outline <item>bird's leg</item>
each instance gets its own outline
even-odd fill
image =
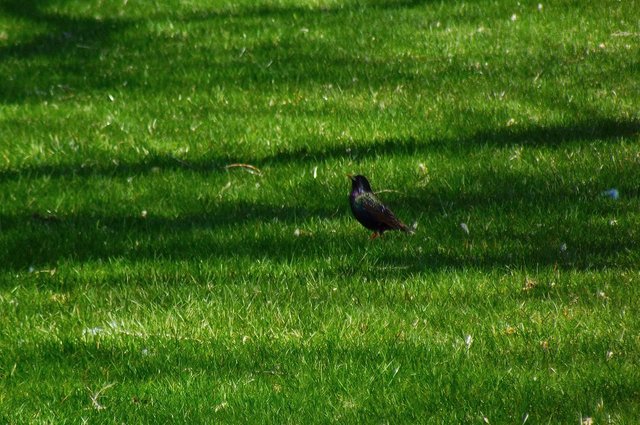
[[[381,236],[381,234],[377,232],[375,232],[371,235],[370,240],[373,240]]]

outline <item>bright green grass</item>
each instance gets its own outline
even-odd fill
[[[640,419],[640,6],[636,1],[569,2],[492,1],[446,2],[399,0],[284,0],[204,1],[0,0],[0,421],[11,423],[329,423],[578,423],[591,417],[595,423],[634,424]],[[389,234],[373,242],[349,214],[347,172],[365,173],[401,218],[419,223],[417,235]],[[225,166],[237,162],[259,167],[261,176]],[[618,201],[601,195],[609,187],[619,189]]]

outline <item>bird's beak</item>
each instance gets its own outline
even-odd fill
[[[349,179],[353,181],[354,179],[354,178],[353,174],[346,174],[346,175]]]

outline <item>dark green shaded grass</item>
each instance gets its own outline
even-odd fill
[[[576,423],[589,416],[597,423],[634,423],[640,414],[638,302],[639,156],[637,5],[633,2],[553,2],[538,10],[537,2],[332,1],[162,2],[6,1],[0,8],[0,158],[0,419],[10,423],[126,422],[423,423]],[[389,234],[375,241],[349,216],[346,172],[364,172],[402,220],[419,223],[416,235]],[[262,170],[259,176],[227,164],[248,163]],[[620,190],[617,201],[601,194],[609,187]]]

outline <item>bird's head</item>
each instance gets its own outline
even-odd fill
[[[363,192],[372,192],[371,186],[365,176],[359,175],[354,175],[348,174],[348,176],[352,182],[352,191]]]

